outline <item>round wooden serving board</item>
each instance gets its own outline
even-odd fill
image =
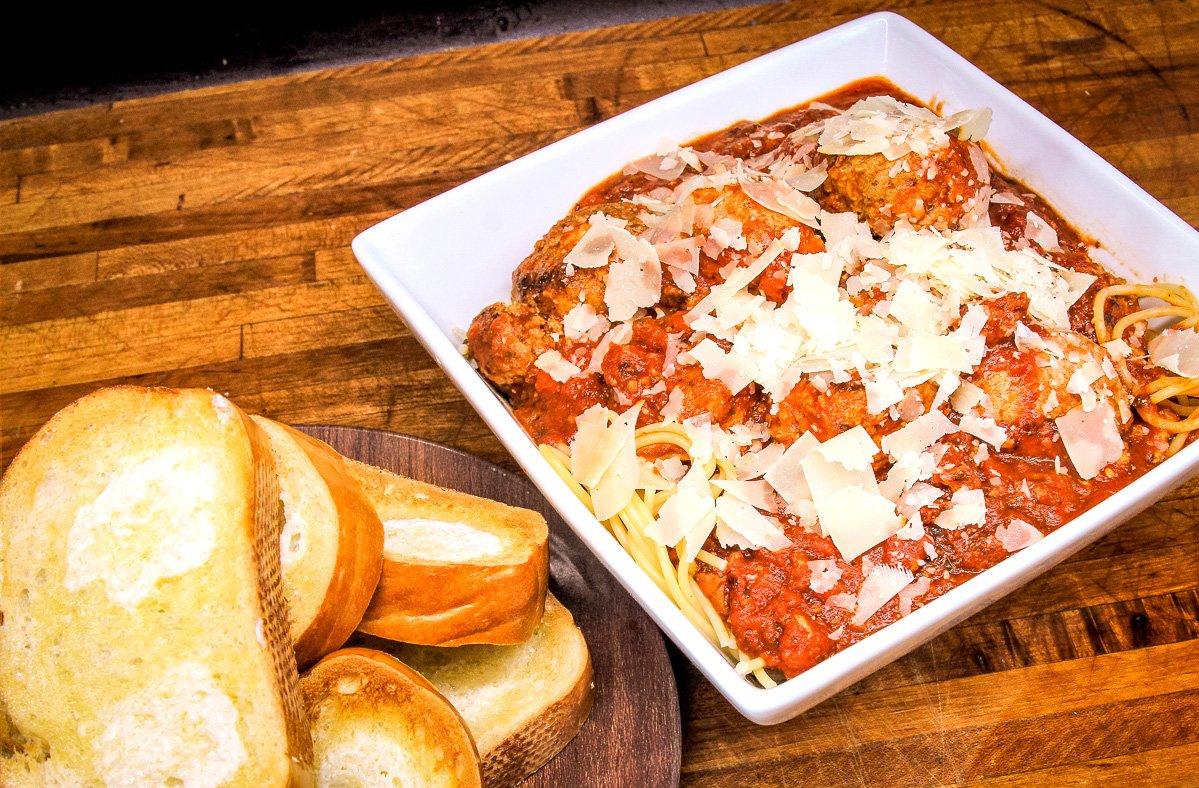
[[[529,481],[479,458],[435,443],[386,431],[338,426],[300,426],[301,430],[327,443],[346,456],[423,481],[541,512],[549,524],[551,548],[550,589],[572,612],[590,647],[595,683],[595,706],[577,737],[554,759],[523,783],[527,786],[607,785],[674,786],[680,781],[681,739],[679,704],[673,672],[661,635],[653,623],[608,574]]]

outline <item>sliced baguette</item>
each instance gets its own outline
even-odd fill
[[[513,644],[527,640],[542,618],[548,575],[548,529],[540,514],[409,479],[354,461],[347,463],[383,522],[385,536],[383,569],[379,585],[358,630],[395,641],[430,645]]]
[[[462,714],[476,742],[483,762],[484,780],[489,785],[511,785],[534,772],[559,752],[578,732],[591,711],[593,696],[592,669],[587,643],[569,611],[548,594],[543,618],[528,642],[510,646],[479,645],[445,648],[388,643],[370,637],[363,641],[384,649],[424,675]]]
[[[68,406],[35,434],[14,460],[0,485],[0,689],[11,721],[9,758],[0,761],[0,784],[159,784],[276,786],[311,779],[311,742],[301,700],[280,576],[278,547],[282,522],[276,474],[266,440],[254,423],[224,398],[210,391],[121,387],[98,391]]]
[[[343,645],[356,628],[368,606],[378,584],[383,560],[383,526],[371,505],[362,494],[358,481],[349,474],[342,457],[326,444],[286,426],[259,416],[251,417],[267,436],[278,474],[285,519],[280,543],[283,586],[292,618],[291,631],[299,666],[307,666]]]
[[[350,647],[326,656],[301,681],[313,734],[318,786],[481,786],[481,775],[478,755],[466,725],[452,705],[424,678],[388,654],[368,649]]]

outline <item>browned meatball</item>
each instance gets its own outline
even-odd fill
[[[833,155],[828,158],[828,176],[822,188],[821,201],[826,209],[838,212],[855,212],[877,234],[882,235],[891,230],[898,219],[903,218],[918,228],[956,229],[978,197],[984,181],[976,171],[966,142],[953,138],[947,145],[923,157],[913,152],[896,161],[890,161],[881,154],[861,155]]]
[[[628,230],[636,235],[644,230],[645,226],[637,217],[639,210],[633,203],[615,202],[577,208],[556,224],[535,244],[533,252],[518,266],[513,275],[513,295],[515,300],[534,305],[546,316],[560,318],[583,300],[601,313],[606,312],[604,293],[607,276],[607,267],[573,270],[568,276],[563,260],[588,230],[588,217],[597,212],[628,221]]]
[[[533,364],[540,354],[555,346],[550,334],[558,330],[533,308],[525,304],[516,303],[510,304],[498,303],[487,307],[473,320],[467,334],[467,346],[470,354],[486,377],[504,391],[512,393],[530,381],[536,371]]]
[[[1065,356],[1058,358],[1043,350],[1020,350],[1011,342],[1005,342],[989,350],[970,379],[990,398],[990,413],[997,423],[1028,430],[1045,421],[1059,417],[1082,403],[1080,395],[1068,391],[1070,380],[1077,371],[1090,364],[1103,368],[1107,353],[1099,346],[1079,333],[1041,329],[1045,341],[1059,345]],[[1110,403],[1118,414],[1128,412],[1130,397],[1126,383],[1119,378],[1111,379],[1101,375],[1092,385],[1101,400]]]
[[[720,381],[705,378],[699,365],[682,365],[677,367],[667,380],[666,384],[667,390],[681,389],[683,393],[683,405],[680,418],[685,419],[705,414],[711,415],[712,421],[719,423],[726,419],[733,411],[735,399],[726,385]]]
[[[872,433],[887,414],[870,415],[868,411],[865,391],[861,384],[856,382],[829,385],[827,391],[822,392],[805,377],[796,384],[779,406],[770,423],[770,432],[774,439],[787,444],[792,443],[805,432],[810,431],[821,441],[827,440],[860,424]]]

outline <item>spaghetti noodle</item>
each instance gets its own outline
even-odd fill
[[[1150,321],[1161,319],[1178,318],[1171,328],[1183,330],[1199,327],[1199,301],[1184,285],[1165,284],[1120,284],[1103,288],[1096,294],[1093,311],[1093,323],[1098,341],[1102,343],[1123,339],[1127,330],[1142,324],[1146,333],[1151,332]],[[1138,407],[1138,413],[1145,422],[1173,435],[1168,448],[1168,455],[1176,454],[1199,427],[1199,378],[1164,374],[1146,384],[1145,394],[1150,406]],[[1120,318],[1109,330],[1107,322],[1107,308],[1110,300],[1118,296],[1136,299],[1138,309]],[[1141,299],[1152,299],[1164,302],[1164,306],[1140,307]],[[1162,409],[1173,414],[1175,419],[1163,415]]]
[[[696,567],[694,560],[682,561],[677,551],[669,549],[649,537],[646,532],[672,491],[670,487],[660,496],[653,490],[639,489],[618,513],[603,523],[638,565],[705,636],[714,645],[733,658],[738,673],[753,676],[762,687],[776,687],[776,681],[765,671],[763,659],[752,657],[740,649],[725,622],[699,587],[694,578]],[[637,452],[658,446],[667,446],[690,457],[691,439],[679,424],[657,423],[636,429],[635,435]],[[569,454],[553,446],[541,444],[540,452],[581,502],[594,512],[590,491],[571,474]],[[737,473],[725,459],[713,459],[703,468],[708,477],[735,481]],[[725,569],[725,560],[701,548],[695,558],[719,569]]]

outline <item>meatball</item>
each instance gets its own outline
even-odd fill
[[[560,327],[551,324],[535,309],[526,304],[515,303],[511,304],[498,303],[487,307],[473,320],[467,334],[467,349],[486,377],[502,390],[512,394],[529,382],[535,373],[534,362],[542,353],[554,347],[553,333],[560,331]]]
[[[712,220],[730,219],[741,223],[748,249],[741,251],[726,249],[715,262],[715,268],[722,268],[731,262],[745,266],[774,240],[791,228],[798,228],[801,236],[797,252],[808,253],[825,251],[824,241],[813,229],[785,215],[766,208],[749,197],[739,186],[728,186],[721,190],[709,189],[698,190],[694,193],[697,203],[713,205]],[[790,289],[787,283],[790,270],[789,255],[782,255],[761,274],[750,290],[759,293],[775,303],[783,303]]]
[[[811,431],[818,440],[825,441],[859,424],[874,434],[882,421],[888,418],[886,413],[872,415],[868,413],[865,390],[859,382],[831,384],[822,393],[806,375],[791,390],[779,406],[769,425],[772,438],[790,445],[805,432]]]
[[[710,415],[713,422],[720,423],[727,419],[734,409],[735,398],[723,382],[704,377],[700,365],[678,365],[666,381],[666,391],[682,390],[683,394],[682,408],[678,418],[685,419],[706,414]]]
[[[576,269],[568,274],[563,260],[588,230],[588,217],[597,212],[628,221],[628,230],[635,234],[645,231],[645,225],[637,218],[638,210],[634,204],[625,202],[613,202],[577,208],[557,223],[535,244],[533,252],[518,266],[513,275],[513,299],[534,306],[546,316],[559,319],[583,300],[601,313],[605,312],[604,294],[608,268]]]
[[[881,154],[861,155],[833,155],[828,158],[827,178],[822,187],[822,203],[826,209],[839,212],[855,212],[876,234],[885,235],[902,217],[918,228],[956,229],[973,207],[988,176],[976,172],[969,151],[968,143],[953,137],[948,144],[923,157],[913,152],[894,162]]]
[[[818,439],[825,441],[860,424],[877,443],[886,435],[902,426],[903,422],[892,419],[890,409],[874,414],[870,413],[865,388],[857,379],[844,383],[831,383],[824,392],[812,384],[810,376],[804,376],[791,390],[770,419],[769,428],[773,439],[788,444],[792,443],[808,430]],[[906,391],[912,402],[920,401],[925,409],[931,404],[938,387],[934,382],[927,382]],[[898,410],[903,411],[905,405],[901,404]]]
[[[1087,386],[1094,389],[1100,401],[1109,402],[1118,414],[1128,414],[1131,400],[1127,384],[1118,374],[1109,378],[1104,371],[1115,371],[1104,350],[1091,340],[1075,332],[1040,329],[1044,344],[1060,348],[1060,354],[1027,346],[1022,351],[1011,340],[989,350],[970,379],[989,397],[989,413],[999,424],[1029,430],[1049,419],[1057,418],[1083,403],[1081,395],[1069,391],[1071,379],[1080,372],[1080,381],[1094,379]]]

